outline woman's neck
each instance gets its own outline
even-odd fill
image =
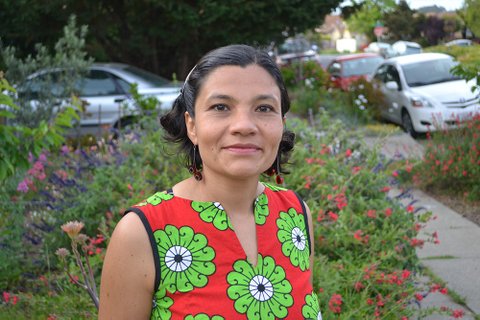
[[[193,200],[202,201],[213,201],[220,202],[227,212],[231,214],[245,214],[253,210],[252,205],[257,196],[264,191],[264,186],[258,182],[258,177],[254,177],[245,179],[233,179],[229,177],[221,176],[215,176],[215,174],[204,174],[202,181],[197,181],[193,178],[187,179],[174,186],[173,190],[175,195]]]

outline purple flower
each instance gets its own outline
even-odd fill
[[[60,150],[61,150],[61,154],[63,155],[67,155],[70,151],[69,147],[67,145],[63,145]]]
[[[47,158],[45,154],[43,152],[41,155],[40,153],[38,160],[43,163],[45,163],[47,160]]]
[[[22,181],[18,184],[17,189],[17,191],[25,193],[28,192],[29,189],[28,186],[26,179]]]

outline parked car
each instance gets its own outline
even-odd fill
[[[318,62],[318,55],[317,51],[318,47],[315,45],[313,45],[303,37],[299,36],[298,37],[286,39],[284,42],[277,47],[272,48],[272,56],[275,56],[277,65],[281,66],[290,64],[294,62],[307,61],[314,61]]]
[[[104,126],[118,127],[130,123],[137,110],[129,93],[130,88],[133,83],[137,83],[139,95],[152,96],[158,99],[162,110],[170,109],[180,90],[180,85],[174,84],[170,81],[155,74],[130,65],[118,63],[96,63],[90,67],[87,75],[79,80],[75,85],[75,90],[79,92],[79,98],[85,101],[86,109],[81,115],[80,125],[85,127],[92,126]],[[47,78],[53,83],[49,87],[52,95],[58,99],[57,106],[63,102],[65,91],[59,79],[63,70],[53,69],[39,71],[29,76],[26,81],[17,88],[18,94],[31,101],[33,106]]]
[[[364,52],[376,53],[386,58],[393,57],[394,53],[392,46],[388,43],[382,42],[371,42],[364,50]]]
[[[471,40],[467,39],[456,39],[446,43],[445,45],[448,46],[472,46],[473,44]]]
[[[398,41],[392,44],[393,54],[392,56],[396,56],[412,54],[421,53],[422,51],[422,47],[417,43],[409,41]]]
[[[382,56],[372,53],[359,53],[336,56],[327,68],[327,72],[329,73],[332,86],[347,91],[351,83],[361,78],[365,78],[373,73],[376,68],[384,59]]]
[[[474,79],[468,82],[451,73],[451,68],[457,64],[451,56],[439,53],[421,53],[387,59],[380,65],[374,74],[373,79],[374,86],[378,87],[385,96],[385,104],[381,110],[381,117],[392,122],[402,125],[406,131],[414,137],[421,133],[432,131],[442,128],[448,129],[457,125],[457,121],[462,121],[470,118],[476,113],[480,112],[479,101],[480,97],[478,89],[473,93]]]

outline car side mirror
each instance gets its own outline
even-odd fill
[[[386,81],[385,87],[390,90],[394,91],[398,91],[399,89],[398,83],[394,81],[388,81],[387,83]]]

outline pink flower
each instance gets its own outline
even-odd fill
[[[3,293],[3,298],[6,303],[9,303],[10,299],[10,293],[9,293],[5,291]]]
[[[62,155],[65,155],[69,153],[70,152],[70,148],[66,145],[62,146],[60,150],[61,150]]]
[[[42,154],[40,154],[38,159],[40,159],[38,160],[44,163],[47,162],[47,158],[45,154],[43,152]]]
[[[68,235],[71,239],[75,239],[78,235],[81,230],[84,226],[84,224],[83,222],[75,221],[71,221],[61,226],[61,228],[64,232],[68,234]]]
[[[21,192],[26,193],[29,191],[27,179],[25,179],[19,183],[17,187],[17,191]]]
[[[374,219],[376,218],[376,210],[368,210],[367,213],[367,217]]]

